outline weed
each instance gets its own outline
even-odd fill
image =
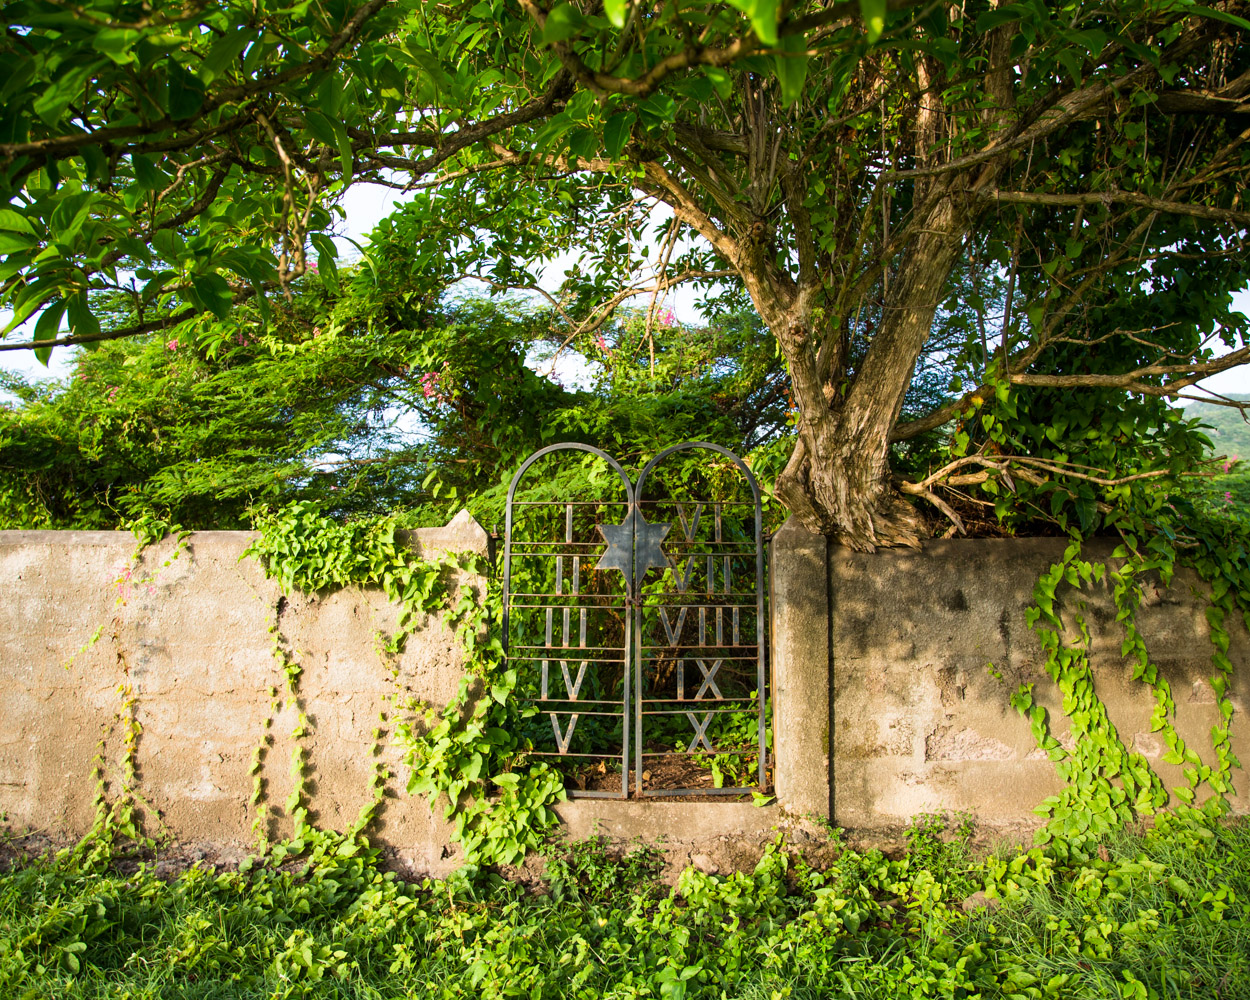
[[[194,868],[168,883],[147,867],[127,875],[69,854],[0,874],[0,996],[7,998],[210,1000],[453,998],[665,998],[723,1000],[928,997],[1035,998],[1210,998],[1250,1000],[1250,824],[1165,823],[1144,834],[1111,833],[1089,856],[1038,846],[974,859],[967,851],[968,826],[939,817],[918,817],[906,858],[846,850],[824,871],[813,870],[779,844],[770,845],[754,870],[715,877],[689,868],[670,891],[656,890],[657,852],[638,844],[616,853],[600,838],[547,848],[549,894],[528,894],[485,868],[469,866],[447,879],[408,884],[377,867],[373,851],[344,857],[329,849],[297,873],[262,865],[242,874]],[[966,914],[960,905],[971,885],[996,902]]]
[[[592,905],[616,903],[647,890],[663,867],[663,852],[636,839],[625,852],[613,851],[605,837],[595,836],[565,844],[547,844],[541,849],[546,861],[545,877],[552,899],[558,902],[568,901]]]

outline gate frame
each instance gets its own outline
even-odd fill
[[[728,448],[709,442],[693,441],[673,445],[656,454],[640,472],[635,488],[634,507],[640,507],[647,478],[656,467],[670,455],[682,451],[697,449],[709,450],[731,459],[752,489],[754,526],[757,654],[757,681],[758,759],[756,791],[763,791],[766,786],[767,762],[766,714],[765,710],[768,673],[768,623],[765,607],[765,589],[766,585],[761,493],[754,476],[742,460]],[[643,619],[644,605],[641,592],[641,581],[637,581],[637,592],[633,596],[634,607],[635,665],[635,700],[633,714],[635,729],[635,795],[640,798],[670,796],[746,794],[747,786],[704,789],[658,789],[646,790],[642,788],[642,718],[645,713],[642,708]]]
[[[538,459],[559,451],[580,451],[607,461],[625,486],[627,512],[621,524],[630,526],[630,538],[636,543],[643,489],[648,477],[663,460],[678,452],[702,448],[730,459],[752,488],[755,558],[758,754],[757,785],[720,788],[643,789],[642,784],[642,705],[643,619],[642,580],[636,579],[636,544],[631,546],[629,573],[623,571],[625,608],[632,608],[633,614],[626,613],[622,689],[621,792],[566,789],[569,798],[630,798],[630,728],[634,728],[634,796],[640,799],[648,797],[710,795],[741,795],[765,789],[768,762],[766,705],[769,674],[769,637],[771,630],[766,609],[765,540],[763,534],[761,493],[756,479],[742,459],[727,448],[711,442],[695,441],[674,444],[655,455],[642,469],[635,484],[618,461],[598,447],[579,442],[558,442],[530,454],[511,479],[506,496],[502,609],[502,645],[505,661],[510,655],[512,529],[515,494],[523,476]],[[561,501],[549,501],[554,507]]]

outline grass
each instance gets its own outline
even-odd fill
[[[259,867],[244,874],[192,869],[166,883],[145,867],[130,875],[67,857],[39,861],[0,876],[0,996],[7,998],[225,998],[572,997],[763,998],[872,997],[1250,998],[1250,825],[1242,821],[1215,828],[1179,825],[1141,835],[1116,834],[1086,857],[1036,849],[972,858],[965,829],[948,832],[928,817],[915,825],[909,854],[899,859],[848,850],[822,872],[782,845],[770,847],[754,872],[715,877],[687,869],[671,890],[656,885],[656,855],[641,846],[616,859],[596,840],[548,851],[546,891],[529,890],[486,871],[467,869],[446,880],[405,884],[348,841],[299,873]],[[989,904],[965,912],[960,903],[976,890]]]

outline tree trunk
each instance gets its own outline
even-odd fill
[[[820,377],[811,340],[813,311],[801,295],[786,315],[765,316],[786,353],[799,412],[798,443],[775,488],[782,501],[809,530],[828,535],[854,549],[871,552],[879,546],[917,546],[926,533],[918,512],[891,486],[889,440],[917,361],[925,345],[960,243],[956,213],[949,199],[943,198],[904,257],[898,273],[892,276],[882,322],[844,399],[836,385]]]

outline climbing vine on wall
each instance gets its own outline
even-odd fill
[[[244,554],[258,559],[284,595],[333,592],[348,587],[378,587],[400,610],[395,631],[377,636],[378,663],[393,685],[374,732],[372,795],[345,833],[319,830],[310,819],[308,742],[313,730],[299,691],[303,671],[298,652],[281,630],[281,598],[268,623],[274,659],[282,680],[269,689],[269,712],[252,760],[254,828],[269,858],[347,856],[370,850],[367,833],[395,776],[380,757],[385,735],[401,749],[407,790],[442,808],[469,862],[515,863],[540,843],[556,820],[552,805],[565,797],[560,773],[526,754],[522,721],[535,710],[514,703],[515,673],[505,663],[497,630],[501,598],[481,557],[470,553],[422,560],[404,542],[393,519],[338,523],[307,502],[261,518],[259,535]],[[1045,670],[1058,687],[1070,726],[1069,747],[1053,736],[1047,711],[1035,698],[1034,684],[1024,684],[1011,697],[1065,782],[1061,791],[1038,806],[1048,822],[1038,837],[1071,848],[1135,819],[1156,815],[1176,799],[1179,817],[1217,816],[1226,810],[1232,769],[1239,766],[1228,735],[1233,709],[1226,690],[1231,671],[1229,623],[1239,615],[1250,625],[1250,560],[1245,537],[1236,531],[1192,531],[1183,537],[1139,528],[1123,520],[1120,544],[1108,563],[1086,559],[1078,537],[1036,583],[1028,618],[1046,654]],[[1179,565],[1191,566],[1206,584],[1213,667],[1210,682],[1220,719],[1212,729],[1209,761],[1181,737],[1175,726],[1175,701],[1168,680],[1152,660],[1136,621],[1147,584],[1169,586]],[[1162,761],[1183,767],[1183,782],[1169,790],[1142,754],[1126,747],[1096,690],[1090,662],[1091,636],[1083,599],[1098,587],[1110,587],[1123,637],[1121,652],[1155,700],[1150,726],[1167,747]],[[144,841],[140,814],[157,815],[135,788],[135,752],[140,734],[134,690],[125,678],[117,689],[123,703],[96,756],[97,818],[81,850],[104,858],[117,837]],[[406,640],[437,618],[453,628],[463,651],[465,674],[455,697],[441,711],[415,700],[404,686],[399,664]],[[273,724],[284,709],[292,711],[290,790],[284,810],[292,825],[290,838],[274,844],[263,766],[273,742]],[[143,577],[138,571],[145,548],[172,530],[179,536],[166,567],[185,550],[185,533],[167,523],[136,524],[137,548],[116,581],[120,604],[138,587],[151,587],[159,572]],[[106,783],[105,742],[120,733],[119,777]]]
[[[112,855],[116,841],[123,839],[149,846],[154,842],[144,832],[144,817],[160,822],[159,812],[139,791],[137,756],[142,727],[138,717],[138,696],[131,681],[130,666],[123,652],[115,618],[112,638],[122,676],[115,689],[120,702],[112,719],[103,725],[92,761],[91,777],[96,786],[93,799],[94,816],[91,827],[71,852],[77,861],[89,866],[107,861]],[[153,591],[161,573],[186,552],[189,531],[149,514],[133,520],[128,526],[136,540],[136,547],[111,584],[116,593],[115,606],[125,606],[140,589]],[[166,537],[174,538],[173,548],[158,568],[146,574],[141,572],[145,550]],[[68,671],[79,656],[95,646],[106,633],[102,622],[62,667]],[[109,759],[109,745],[120,735],[115,761]]]
[[[517,735],[521,718],[535,710],[518,706],[510,697],[516,683],[515,671],[507,668],[496,629],[501,598],[480,555],[449,555],[430,560],[418,558],[397,535],[395,519],[337,523],[309,503],[298,503],[259,520],[260,535],[244,554],[256,557],[285,594],[330,592],[351,586],[379,588],[401,609],[395,634],[378,637],[379,659],[393,681],[393,693],[378,722],[391,725],[394,741],[402,748],[409,792],[427,797],[432,808],[441,803],[468,860],[483,863],[515,863],[538,844],[557,820],[551,805],[564,798],[562,778],[546,764],[529,759]],[[455,697],[439,712],[412,699],[402,686],[396,661],[409,637],[438,615],[454,630],[463,652],[465,673]],[[282,850],[302,850],[317,833],[308,825],[302,778],[307,763],[300,739],[307,734],[307,718],[298,704],[298,682],[302,670],[279,630],[276,611],[271,628],[275,654],[287,682],[286,698],[298,710],[292,766],[293,789],[286,808],[295,825],[295,837]],[[374,795],[347,836],[360,841],[381,804],[389,775],[381,761],[375,762]],[[260,762],[269,744],[268,736],[252,760],[258,833],[266,830]],[[484,581],[484,592],[455,580],[463,572]],[[271,721],[280,707],[277,690],[271,692]]]
[[[1182,538],[1169,531],[1144,531],[1126,518],[1120,525],[1121,543],[1114,550],[1111,564],[1083,560],[1081,539],[1073,538],[1063,556],[1038,579],[1026,618],[1037,634],[1046,657],[1045,669],[1062,695],[1062,712],[1069,718],[1071,749],[1065,748],[1050,732],[1048,712],[1034,699],[1034,684],[1025,683],[1011,696],[1012,705],[1029,720],[1038,745],[1054,762],[1065,786],[1036,809],[1049,820],[1037,838],[1076,844],[1138,818],[1152,816],[1176,799],[1178,816],[1217,816],[1227,811],[1232,769],[1241,765],[1231,749],[1229,728],[1234,709],[1226,691],[1231,674],[1229,617],[1240,615],[1250,629],[1250,559],[1244,535],[1233,528],[1218,531],[1201,524]],[[1143,600],[1143,583],[1154,577],[1166,588],[1180,565],[1191,567],[1209,587],[1207,617],[1213,649],[1211,686],[1220,720],[1211,729],[1213,763],[1207,763],[1175,728],[1175,702],[1169,682],[1151,658],[1136,621]],[[1182,766],[1184,782],[1168,790],[1143,755],[1127,749],[1096,691],[1089,657],[1091,636],[1084,614],[1085,602],[1078,598],[1066,624],[1062,617],[1062,589],[1065,584],[1078,594],[1104,581],[1110,583],[1122,636],[1121,655],[1132,664],[1132,678],[1148,686],[1155,701],[1149,727],[1166,745],[1163,762]]]

